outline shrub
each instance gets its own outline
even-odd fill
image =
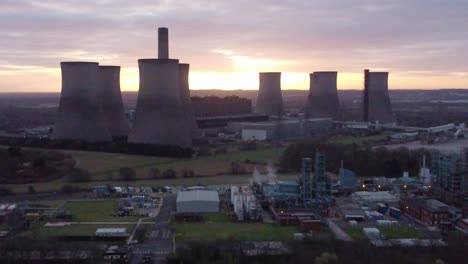
[[[91,180],[91,175],[89,171],[79,168],[75,168],[71,170],[69,176],[69,181],[72,182],[87,182]]]
[[[162,177],[166,179],[176,178],[177,176],[177,174],[175,170],[171,169],[169,169],[165,170],[162,174]]]
[[[31,185],[29,185],[28,188],[28,193],[32,194],[36,193],[35,187]]]
[[[152,168],[150,169],[148,174],[149,178],[155,179],[159,179],[161,177],[161,173],[159,169],[157,168]]]
[[[131,181],[136,180],[136,173],[134,169],[132,168],[124,167],[119,169],[119,176],[121,180],[127,181]]]

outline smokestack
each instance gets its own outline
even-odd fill
[[[283,112],[283,102],[281,88],[281,72],[260,72],[259,75],[259,90],[257,100],[256,108],[256,112],[267,114],[269,115],[282,116]]]
[[[159,29],[158,27],[158,58],[161,59],[168,59],[169,57],[169,45],[168,28],[164,27],[160,27]]]
[[[333,71],[325,71],[321,72],[315,72],[310,74],[310,84],[309,95],[306,108],[306,117],[311,118],[337,118],[339,113],[339,101],[337,89],[337,72]]]
[[[53,135],[53,139],[64,140],[79,140],[93,142],[111,141],[111,137],[106,125],[106,120],[102,108],[102,99],[99,92],[100,88],[99,81],[99,67],[97,62],[61,62],[62,80],[62,88],[58,112]]]
[[[182,105],[179,78],[179,61],[172,59],[138,59],[139,66],[140,82],[138,98],[135,114],[135,121],[127,141],[134,143],[165,145],[177,145],[181,147],[191,147],[192,141],[190,127],[187,121]]]
[[[179,86],[180,90],[181,100],[183,111],[185,113],[187,122],[190,126],[193,138],[198,135],[198,127],[191,103],[191,99],[189,85],[189,64],[184,64],[180,63],[179,66]]]
[[[389,72],[370,72],[369,70],[365,70],[365,77],[364,98],[363,102],[364,104],[364,117],[365,121],[371,122],[390,123],[394,123],[395,121],[390,100],[388,88],[388,80]]]
[[[124,137],[128,136],[129,128],[128,124],[125,119],[125,116],[120,86],[120,66],[99,66],[100,88],[100,98],[102,98],[102,106],[108,129],[112,137]]]

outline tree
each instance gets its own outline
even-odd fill
[[[136,173],[134,169],[133,168],[125,167],[119,169],[119,176],[121,180],[128,181],[132,181],[136,180]]]
[[[150,169],[148,174],[149,178],[155,179],[159,179],[161,177],[161,173],[159,169],[157,168],[152,168]]]
[[[162,174],[162,177],[166,179],[176,178],[177,176],[177,174],[175,170],[171,169],[169,169],[165,170]]]
[[[28,193],[32,194],[36,193],[35,187],[31,185],[29,185],[28,188]]]
[[[78,168],[73,168],[70,172],[69,177],[69,181],[72,182],[86,182],[90,181],[91,177],[91,176],[90,172],[84,169]]]
[[[182,177],[185,178],[190,178],[195,177],[195,172],[191,169],[184,168],[182,171]]]

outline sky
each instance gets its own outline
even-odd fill
[[[59,92],[61,87],[60,61],[96,61],[103,65],[121,65],[121,89],[132,91],[138,90],[138,59],[157,57],[157,26],[169,27],[170,57],[190,64],[190,89],[258,89],[258,71],[282,71],[282,89],[309,89],[309,73],[316,71],[338,71],[338,89],[361,89],[363,81],[363,69],[390,71],[389,83],[390,89],[410,89],[468,88],[468,13],[466,0],[250,0],[72,0],[0,0],[0,92]]]

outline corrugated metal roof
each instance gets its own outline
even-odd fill
[[[217,191],[201,190],[192,190],[190,191],[179,191],[177,194],[177,202],[192,201],[210,201],[219,202],[219,198],[218,193]]]

